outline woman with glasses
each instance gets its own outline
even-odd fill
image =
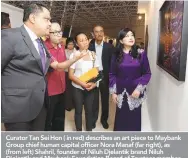
[[[66,84],[65,99],[66,110],[69,111],[71,111],[74,107],[73,98],[72,87],[73,89],[72,84],[71,82],[72,82],[69,78],[68,73],[68,69],[65,69],[66,77]],[[75,46],[74,39],[70,37],[71,38],[67,38],[65,48],[66,59],[68,60],[70,59],[70,55],[76,51]]]

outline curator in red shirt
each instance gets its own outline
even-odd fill
[[[65,110],[64,94],[66,86],[65,79],[65,74],[64,69],[50,69],[47,75],[48,85],[48,93],[50,101],[50,107],[49,107],[47,116],[46,121],[46,130],[49,131],[64,131]],[[63,45],[61,45],[62,32],[59,24],[55,22],[52,22],[49,38],[45,41],[45,44],[52,57],[51,58],[59,63],[69,62],[67,61],[66,60],[65,49]],[[70,65],[69,63],[65,68],[69,67]]]
[[[48,84],[48,92],[49,96],[52,96],[64,93],[66,87],[65,80],[65,73],[62,69],[62,71],[55,70],[53,71],[52,71],[47,74]],[[66,61],[65,51],[64,46],[63,46],[60,44],[54,45],[50,39],[49,37],[45,42],[46,45],[51,55],[59,62],[60,62]],[[59,34],[61,33],[57,33],[57,35]]]

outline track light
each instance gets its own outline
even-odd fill
[[[142,18],[141,14],[140,16],[139,14],[138,19],[141,20]]]

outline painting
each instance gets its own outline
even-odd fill
[[[159,31],[158,52],[157,65],[159,66],[170,74],[174,77],[179,81],[185,81],[186,65],[187,55],[188,33],[188,2],[184,1],[165,1],[162,6],[159,12]]]
[[[149,40],[148,31],[148,25],[146,25],[146,29],[145,38],[145,48],[146,52],[147,52]]]

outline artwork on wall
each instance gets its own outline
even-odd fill
[[[188,33],[188,2],[184,1],[165,1],[160,10],[159,23],[159,39],[157,65],[164,69],[166,71],[178,80],[181,81],[185,81],[186,65],[187,55]]]
[[[146,29],[145,38],[145,48],[146,52],[147,52],[149,40],[148,31],[148,25],[146,25]]]

